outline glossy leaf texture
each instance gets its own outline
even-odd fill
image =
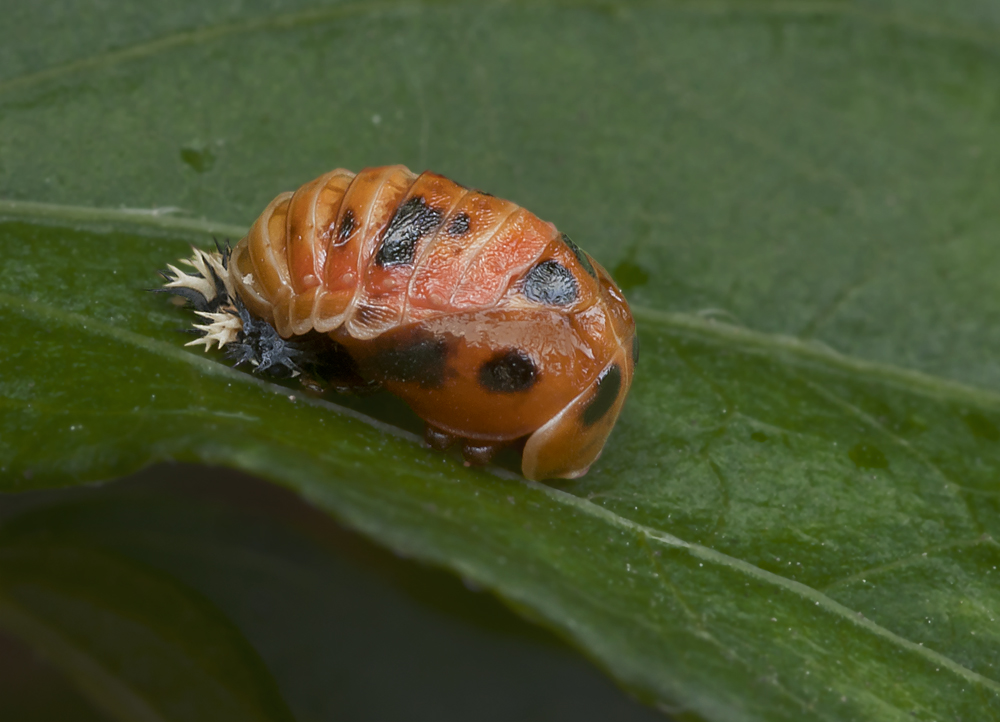
[[[400,552],[452,569],[565,635],[624,684],[663,706],[713,720],[999,719],[997,544],[1000,455],[1000,202],[1000,11],[987,2],[897,3],[758,2],[317,4],[264,2],[213,8],[173,1],[155,20],[126,4],[104,15],[65,4],[58,22],[20,10],[0,30],[0,276],[0,480],[8,492],[111,478],[166,458],[229,465],[290,487],[335,518]],[[271,197],[335,166],[360,167],[392,162],[430,168],[523,204],[568,233],[618,277],[634,305],[643,351],[631,398],[601,461],[581,480],[555,485],[529,483],[508,471],[465,469],[456,457],[426,451],[382,401],[350,403],[354,412],[229,368],[217,357],[182,348],[186,312],[142,290],[158,283],[155,272],[213,233],[237,237]]]

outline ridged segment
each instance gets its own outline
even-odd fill
[[[343,315],[342,324],[351,336],[357,338],[371,338],[379,334],[370,332],[370,326],[378,327],[382,318],[391,315],[391,309],[370,303],[368,293],[362,281],[374,257],[382,230],[386,227],[409,188],[417,176],[403,166],[390,166],[385,168],[371,169],[359,173],[348,192],[353,202],[357,202],[357,256],[355,265],[332,266],[329,259],[327,266],[327,278],[334,277],[333,290],[346,289],[348,282],[353,284],[351,300]]]
[[[287,218],[287,260],[294,295],[278,313],[287,314],[288,326],[294,334],[303,334],[313,329],[316,321],[316,308],[323,293],[322,280],[327,248],[329,244],[330,225],[336,215],[345,192],[355,174],[342,169],[337,169],[303,186],[295,192],[289,203]]]
[[[288,279],[288,272],[283,253],[279,256],[274,251],[274,246],[278,242],[283,252],[288,203],[293,193],[283,193],[276,197],[265,209],[255,222],[246,236],[234,249],[231,259],[235,272],[233,281],[248,308],[257,315],[278,323],[275,313],[275,306],[292,294]],[[277,230],[277,238],[272,237]]]
[[[482,248],[516,215],[524,211],[511,202],[477,192],[472,192],[465,195],[442,226],[431,245],[416,265],[409,285],[407,315],[409,320],[420,320],[455,310],[453,297],[464,276]],[[465,223],[452,230],[456,218],[464,217],[469,218],[467,231],[458,233]]]
[[[459,311],[494,307],[521,275],[560,244],[554,227],[513,203],[463,187],[435,173],[414,174],[402,166],[387,166],[354,173],[339,168],[273,200],[233,255],[243,265],[241,246],[252,263],[251,282],[243,285],[258,311],[271,318],[282,336],[299,335],[314,330],[327,333],[342,327],[352,338],[372,339],[399,325]]]
[[[440,175],[432,173],[424,173],[417,177],[397,204],[387,224],[383,227],[375,240],[374,254],[368,263],[360,285],[357,303],[359,313],[349,331],[356,338],[373,338],[398,325],[402,320],[407,300],[408,288],[416,266],[427,250],[433,247],[452,209],[466,193],[465,189]]]
[[[556,234],[553,226],[542,221],[532,214],[519,208],[498,231],[485,239],[463,275],[452,296],[451,303],[459,307],[482,307],[495,305],[506,291],[512,279],[523,274],[535,263]]]

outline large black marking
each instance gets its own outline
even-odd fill
[[[537,381],[538,373],[534,364],[530,357],[522,351],[513,348],[498,352],[480,366],[479,373],[479,384],[488,391],[503,393],[514,393],[527,390]]]
[[[335,245],[343,245],[349,238],[355,229],[356,225],[355,217],[352,209],[347,209],[343,215],[337,237],[337,241]]]
[[[529,270],[525,277],[523,288],[523,293],[528,299],[538,303],[549,305],[567,305],[575,301],[578,296],[578,284],[572,273],[558,261],[550,260],[539,263]]]
[[[633,369],[637,366],[639,358],[639,339],[637,334],[633,336],[632,347],[632,355]]]
[[[622,376],[620,367],[615,363],[606,370],[598,380],[596,394],[584,410],[581,419],[584,426],[589,427],[601,419],[610,411],[618,397],[621,388]]]
[[[596,278],[597,274],[587,254],[574,243],[567,234],[563,233],[560,238],[574,254],[580,264],[583,268],[591,277]]]
[[[379,249],[374,262],[381,267],[388,267],[413,264],[417,243],[421,237],[437,228],[441,222],[443,214],[440,210],[429,207],[422,196],[415,196],[400,206],[390,222],[383,235]]]
[[[391,381],[409,383],[417,382],[423,388],[438,388],[443,385],[447,369],[448,346],[445,340],[426,332],[407,334],[404,338],[387,339],[381,349],[361,361],[360,365],[363,375],[381,383]]]
[[[470,228],[470,219],[469,215],[463,212],[456,216],[449,225],[448,229],[448,233],[453,236],[460,236],[466,234]]]

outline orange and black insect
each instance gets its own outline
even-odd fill
[[[226,345],[238,361],[251,360],[259,369],[299,368],[297,340],[320,335],[350,357],[360,378],[400,396],[427,424],[427,442],[439,449],[461,440],[467,459],[483,462],[498,448],[524,439],[522,473],[530,479],[581,477],[598,457],[620,413],[633,376],[638,350],[634,321],[622,293],[604,269],[551,224],[511,202],[459,185],[435,173],[416,174],[399,165],[366,169],[356,174],[339,168],[274,199],[230,253],[195,252],[192,274],[171,267],[166,290],[187,297],[210,323],[195,327],[205,334],[194,343]]]

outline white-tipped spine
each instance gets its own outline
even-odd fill
[[[207,252],[197,248],[192,248],[193,254],[191,258],[181,260],[180,262],[194,269],[195,273],[188,273],[171,264],[167,266],[169,272],[164,289],[190,289],[201,295],[207,304],[212,304],[219,296],[216,279],[222,282],[225,289],[226,297],[216,311],[195,311],[210,323],[193,324],[194,328],[201,332],[202,336],[184,345],[189,346],[203,345],[206,352],[215,345],[219,349],[237,341],[243,329],[243,323],[232,301],[236,296],[233,280],[220,252]]]
[[[213,343],[217,343],[217,347],[221,349],[227,344],[235,342],[238,338],[239,333],[243,330],[243,325],[239,316],[232,312],[225,310],[217,313],[205,312],[197,312],[198,315],[209,320],[210,324],[193,324],[194,328],[204,332],[203,336],[188,343],[184,346],[192,346],[204,344],[206,353],[211,347]]]

